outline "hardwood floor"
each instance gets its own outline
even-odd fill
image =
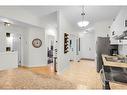
[[[102,89],[102,86],[100,77],[99,73],[96,72],[96,65],[94,61],[82,60],[79,62],[73,62],[69,63],[71,64],[70,68],[69,68],[65,71],[61,77],[65,78],[65,79],[75,83],[77,85],[78,89]],[[112,90],[117,90],[115,89],[124,90],[126,89],[127,91],[127,84],[116,83],[110,82],[111,91]]]
[[[73,90],[71,89],[76,89],[76,85],[74,84],[69,81],[65,80],[59,78],[59,76],[52,76],[45,74],[40,74],[36,73],[24,68],[15,68],[17,69],[1,70],[0,73],[0,90],[5,89],[10,90],[8,89],[14,90],[18,89],[19,90],[23,90],[21,89],[28,90],[41,90],[48,89],[46,90],[54,89],[58,90],[62,89],[60,90],[66,89],[64,90],[68,89]]]
[[[48,66],[38,67],[25,68],[33,72],[40,74],[44,74],[51,75],[55,75],[54,70],[52,64],[48,64]]]
[[[60,76],[70,81],[75,83],[77,85],[78,89],[102,89],[100,80],[100,76],[99,75],[96,71],[95,63],[94,61],[82,60],[79,62],[73,62],[69,63],[71,64],[70,68],[69,68]]]
[[[62,79],[68,80],[69,81],[73,83],[77,86],[77,89],[102,89],[102,86],[100,77],[99,73],[96,72],[96,65],[94,61],[84,60],[79,61],[81,62],[75,62],[71,61],[70,63],[70,67],[63,72],[64,73],[56,76],[58,76]],[[53,68],[52,65],[47,65],[49,66],[41,67],[29,68],[30,71],[31,69],[31,71],[36,73],[50,75],[55,76],[57,75],[53,72]],[[113,83],[110,82],[110,85],[111,89],[127,89],[127,85],[123,84]]]

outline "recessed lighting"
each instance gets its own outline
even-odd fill
[[[79,23],[78,21],[78,26],[81,27],[86,27],[89,23],[89,21],[80,21]]]

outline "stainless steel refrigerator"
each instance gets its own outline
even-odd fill
[[[110,38],[108,37],[98,37],[96,43],[96,61],[97,67],[96,65],[97,69],[97,72],[99,72],[102,67],[103,61],[102,60],[102,56],[100,55],[105,54],[110,55],[110,48],[111,50],[110,42]]]

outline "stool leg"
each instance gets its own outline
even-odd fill
[[[103,84],[103,89],[108,90],[110,90],[110,86],[108,81],[105,81],[104,85],[105,84],[104,86]]]

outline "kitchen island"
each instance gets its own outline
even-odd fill
[[[104,66],[109,66],[118,67],[127,68],[127,62],[125,62],[123,58],[120,59],[116,56],[102,55],[103,62]]]
[[[112,89],[112,84],[116,84],[117,86],[119,85],[126,87],[127,90],[127,68],[126,57],[116,56],[102,55],[103,63],[102,69],[101,69],[100,73],[102,81],[102,85],[104,89]]]
[[[16,52],[1,52],[0,55],[0,70],[4,70],[16,68],[18,67],[18,52],[14,51]]]

